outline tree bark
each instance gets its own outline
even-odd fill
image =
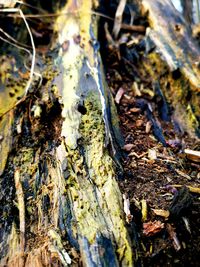
[[[98,46],[94,34],[96,27],[91,15],[92,6],[91,1],[69,1],[60,12],[65,14],[58,17],[54,24],[54,36],[51,52],[45,55],[45,59],[37,58],[37,65],[42,67],[38,70],[43,76],[42,86],[36,90],[33,84],[31,89],[36,91],[29,94],[24,102],[16,106],[14,116],[12,110],[8,112],[13,105],[13,101],[4,103],[2,98],[10,98],[8,85],[2,92],[1,98],[2,104],[1,137],[1,212],[1,246],[0,253],[2,266],[66,266],[71,263],[67,243],[80,252],[82,265],[87,266],[133,266],[133,260],[134,256],[130,239],[128,235],[123,208],[122,197],[116,180],[117,176],[116,171],[118,163],[114,136],[119,136],[118,123],[110,97],[108,93],[98,52]],[[13,99],[17,99],[15,90]],[[109,156],[112,149],[113,157]]]
[[[154,81],[158,81],[167,100],[174,109],[173,116],[182,127],[184,131],[188,132],[192,136],[200,136],[199,128],[200,124],[199,115],[200,110],[199,106],[200,100],[199,94],[200,90],[200,75],[199,65],[200,51],[198,45],[192,37],[189,29],[179,12],[176,11],[170,0],[161,1],[157,0],[152,2],[147,0],[141,0],[141,9],[143,13],[148,14],[149,27],[146,34],[147,42],[148,44],[150,40],[150,51],[147,47],[147,55],[141,63],[140,67],[144,77],[145,76],[144,69],[146,73],[146,76],[150,77]]]

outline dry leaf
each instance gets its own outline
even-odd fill
[[[152,236],[161,231],[164,227],[164,223],[163,223],[160,221],[155,220],[153,223],[152,221],[145,223],[143,223],[143,234],[147,236]]]

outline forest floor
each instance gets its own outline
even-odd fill
[[[115,100],[120,120],[120,126],[125,142],[123,149],[123,163],[124,173],[119,182],[122,193],[130,200],[130,209],[136,229],[139,234],[139,257],[143,266],[200,266],[200,195],[192,192],[185,186],[190,186],[200,188],[200,163],[189,160],[184,153],[184,149],[200,150],[200,142],[196,139],[191,138],[182,131],[178,131],[174,123],[162,121],[160,117],[155,95],[150,90],[143,90],[142,82],[142,77],[134,83],[131,76],[124,67],[123,56],[120,52],[107,51],[108,55],[104,61],[107,71],[107,81]],[[179,185],[179,188],[173,185]]]

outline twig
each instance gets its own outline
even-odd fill
[[[121,24],[121,29],[132,31],[138,32],[145,33],[146,29],[144,26],[140,25],[134,25],[124,24],[125,23]]]

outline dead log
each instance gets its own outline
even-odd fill
[[[153,1],[143,0],[140,3],[140,7],[143,14],[147,14],[149,25],[146,34],[146,41],[152,43],[149,45],[150,49],[147,48],[147,55],[142,61],[140,65],[143,76],[150,77],[155,81],[158,81],[166,99],[174,109],[173,118],[182,125],[183,129],[193,136],[195,135],[200,136],[199,127],[200,123],[199,116],[200,109],[199,106],[200,100],[199,96],[200,88],[200,72],[199,65],[200,53],[198,45],[192,37],[187,25],[179,12],[175,9],[170,0],[166,0],[162,1],[158,0]]]
[[[16,90],[15,78],[8,64],[14,64],[17,72],[21,73],[15,62],[19,56],[14,56],[5,63],[6,67],[13,76],[6,77],[6,70],[1,71],[2,79],[0,132],[1,136],[0,166],[1,178],[1,190],[0,207],[1,211],[0,250],[1,266],[66,266],[75,262],[70,246],[80,253],[80,262],[85,266],[133,266],[134,254],[126,226],[121,194],[116,181],[116,169],[118,164],[115,140],[119,132],[117,119],[111,99],[108,93],[98,52],[98,46],[94,33],[96,27],[91,15],[92,1],[68,1],[61,11],[54,23],[54,31],[51,51],[37,58],[37,72],[41,73],[43,78],[42,85],[38,88],[33,83],[28,96],[13,109],[11,109],[18,96],[24,93],[20,90]],[[22,73],[21,89],[26,82],[25,73]],[[9,93],[11,85],[14,91],[12,97]],[[111,150],[113,157],[109,156]],[[5,102],[5,96],[9,101]]]

